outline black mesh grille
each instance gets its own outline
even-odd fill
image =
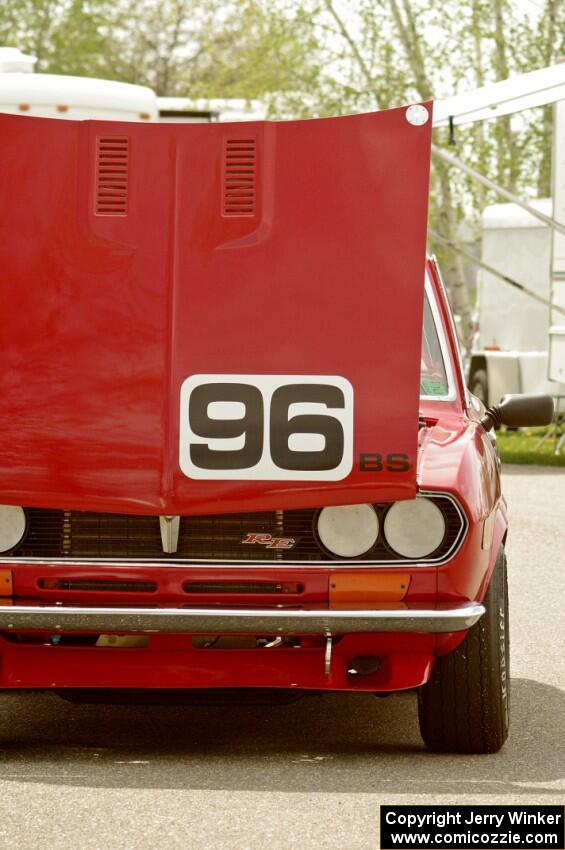
[[[22,544],[10,557],[17,558],[68,559],[103,558],[112,559],[143,558],[169,560],[180,559],[224,559],[232,561],[336,561],[320,547],[314,532],[317,509],[181,517],[177,552],[173,555],[163,553],[159,517],[38,509],[28,509],[28,533]],[[427,560],[442,560],[454,550],[465,532],[465,520],[451,499],[439,496],[432,499],[443,511],[446,522],[446,533],[440,547]],[[402,562],[407,561],[389,550],[381,535],[374,548],[357,560]],[[274,538],[292,538],[296,543],[289,549],[268,548],[264,543],[242,543],[252,534],[270,535]],[[376,505],[383,526],[383,517],[389,505]]]

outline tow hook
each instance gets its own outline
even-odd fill
[[[264,648],[272,648],[276,647],[281,646],[283,642],[283,638],[279,636],[277,636],[272,640],[266,643],[263,643],[262,646]]]

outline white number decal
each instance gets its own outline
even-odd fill
[[[268,480],[342,480],[351,472],[353,461],[353,387],[344,377],[333,376],[231,375],[192,375],[181,385],[180,424],[180,468],[186,476],[193,479]]]

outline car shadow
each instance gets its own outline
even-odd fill
[[[88,787],[153,788],[215,790],[265,790],[318,792],[441,794],[532,794],[538,800],[565,788],[565,692],[529,679],[512,680],[512,727],[510,740],[499,754],[487,756],[436,755],[425,750],[418,732],[415,694],[404,694],[382,699],[360,694],[323,694],[284,706],[136,706],[74,705],[49,694],[3,694],[0,700],[0,715],[3,729],[0,755],[2,779]]]

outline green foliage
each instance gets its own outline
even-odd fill
[[[507,463],[548,465],[555,466],[565,466],[565,445],[559,454],[554,454],[560,436],[564,430],[562,426],[555,434],[550,434],[540,446],[541,440],[547,432],[546,429],[538,429],[510,431],[504,429],[498,432],[497,439],[498,446],[502,461]]]
[[[426,0],[313,0],[307,8],[324,57],[323,69],[312,110],[315,115],[388,107],[420,99],[441,98],[555,62],[565,51],[565,4],[560,0],[539,0],[518,4],[503,0],[446,0],[441,4]],[[453,152],[506,187],[530,198],[549,193],[551,110],[537,109],[519,116],[505,118],[457,129]],[[450,178],[456,220],[466,217],[478,225],[478,217],[486,204],[501,200],[468,178],[452,174]],[[436,221],[445,202],[437,179],[432,194],[431,219]],[[436,130],[435,143],[446,146],[449,133]]]
[[[0,44],[17,47],[37,57],[38,62],[36,67],[37,71],[85,76],[99,76],[106,73],[108,66],[106,54],[108,46],[108,20],[112,13],[113,5],[109,0],[4,0],[0,5]]]
[[[255,0],[101,0],[5,0],[0,6],[0,44],[17,47],[38,57],[37,70],[42,72],[96,76],[149,85],[159,94],[194,97],[230,97],[253,98],[274,92],[286,92],[297,113],[305,114],[308,110],[300,100],[318,85],[317,41],[302,9],[265,11]]]

